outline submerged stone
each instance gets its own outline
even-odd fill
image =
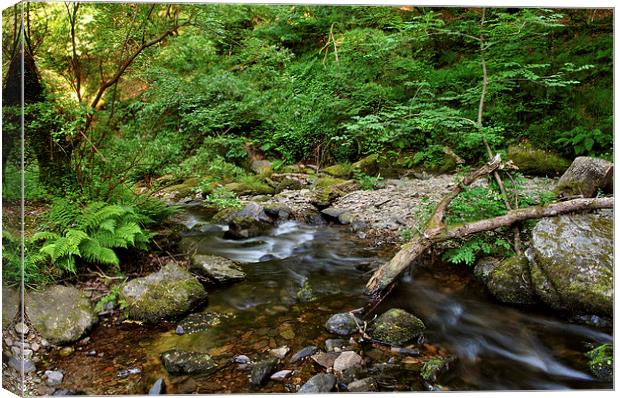
[[[354,368],[358,368],[362,366],[363,362],[362,357],[353,351],[345,351],[340,354],[336,359],[333,366],[335,372],[342,372],[347,369]]]
[[[425,328],[424,323],[417,317],[401,309],[394,308],[385,312],[375,320],[374,324],[370,332],[372,338],[385,343],[398,346],[403,344],[421,335]]]
[[[160,354],[163,365],[170,374],[202,374],[207,373],[215,369],[217,365],[209,355],[205,353],[195,352],[190,352],[174,349],[167,351]]]
[[[292,356],[289,361],[290,363],[294,363],[304,358],[308,357],[312,355],[318,351],[318,348],[315,346],[306,346]]]
[[[151,387],[148,392],[148,395],[160,395],[165,394],[165,383],[163,379],[159,377],[154,383]]]
[[[334,386],[336,382],[336,377],[331,374],[320,373],[310,378],[305,384],[300,387],[299,393],[326,393],[331,391]]]
[[[252,366],[250,377],[250,383],[255,386],[259,386],[268,379],[271,374],[277,363],[277,359],[270,359],[261,361]]]
[[[349,313],[339,313],[332,316],[327,320],[325,324],[325,328],[331,333],[346,336],[351,334],[358,330],[358,326],[364,323],[358,319],[353,315]]]
[[[373,392],[377,391],[378,387],[376,381],[373,377],[368,377],[363,379],[354,381],[348,384],[347,389],[350,392]]]
[[[224,284],[236,282],[246,279],[246,275],[241,268],[241,267],[231,260],[220,256],[196,254],[191,256],[191,262],[190,271],[199,275],[203,276],[216,283]]]

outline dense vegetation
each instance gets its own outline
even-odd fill
[[[355,7],[53,3],[27,3],[25,37],[25,180],[27,201],[50,207],[38,232],[27,238],[27,284],[34,286],[65,271],[75,272],[81,263],[96,263],[119,267],[117,250],[146,249],[150,235],[147,229],[171,212],[148,194],[163,180],[179,183],[191,179],[213,205],[235,205],[235,195],[221,188],[221,183],[239,181],[261,188],[261,176],[249,172],[249,161],[259,155],[271,160],[278,169],[301,161],[323,167],[338,163],[347,165],[371,154],[387,164],[436,172],[455,170],[454,155],[464,160],[464,168],[487,160],[486,146],[515,158],[538,155],[534,162],[545,160],[542,173],[552,174],[577,155],[612,157],[612,12],[608,10],[481,9],[400,7]],[[19,108],[11,92],[18,76],[19,50],[18,6],[3,12],[3,146],[3,201],[19,199]],[[11,282],[19,276],[16,235],[6,224],[3,239],[3,276]],[[372,189],[376,175],[356,175]],[[536,172],[523,161],[522,172]]]

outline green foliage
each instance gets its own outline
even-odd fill
[[[366,174],[358,169],[352,169],[354,179],[358,182],[359,185],[362,190],[372,190],[378,187],[378,183],[384,179],[379,175],[374,177]]]
[[[109,292],[104,296],[96,303],[94,311],[97,313],[102,312],[108,303],[113,303],[119,306],[119,308],[126,318],[128,315],[128,304],[125,299],[120,298],[120,290],[122,286],[118,285],[111,288]]]
[[[557,139],[554,143],[568,149],[572,148],[576,156],[583,155],[594,156],[598,153],[605,153],[611,149],[613,145],[613,136],[610,134],[604,134],[601,130],[597,128],[591,131],[585,130],[581,125],[561,134],[561,138]]]
[[[468,266],[472,266],[480,255],[487,256],[491,254],[497,254],[498,251],[510,251],[512,246],[505,240],[500,238],[492,239],[476,236],[463,242],[459,247],[447,250],[442,256],[443,261],[448,261],[454,264],[464,264]]]
[[[38,247],[33,239],[25,238],[24,243],[23,264],[22,262],[21,243],[19,237],[14,235],[5,228],[3,228],[2,235],[2,272],[3,282],[8,286],[20,286],[22,279],[22,270],[23,272],[23,282],[25,287],[32,289],[39,287],[48,283],[53,278],[46,267],[47,261],[46,255],[40,253]]]
[[[230,191],[223,187],[220,187],[215,189],[212,193],[207,196],[204,202],[206,206],[215,208],[219,210],[229,208],[233,208],[238,209],[243,207],[241,202],[234,193]]]
[[[52,205],[47,216],[49,229],[36,233],[33,237],[33,241],[43,241],[40,252],[45,254],[53,265],[65,272],[74,273],[78,271],[78,258],[82,261],[89,263],[95,263],[119,267],[119,258],[113,249],[134,247],[143,250],[147,249],[147,243],[151,236],[148,232],[144,231],[140,224],[145,218],[139,214],[131,207],[116,205],[109,205],[102,202],[94,202],[83,208],[60,199]]]
[[[400,240],[404,243],[408,242],[412,239],[414,235],[413,231],[409,228],[405,228],[400,231]]]
[[[494,217],[506,214],[506,208],[498,191],[491,186],[466,187],[451,203],[446,218],[447,225],[461,224],[482,219]]]
[[[586,353],[586,357],[589,359],[588,364],[591,369],[599,369],[603,367],[613,367],[613,346],[609,344],[601,344]]]

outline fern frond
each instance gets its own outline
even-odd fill
[[[35,233],[32,237],[32,240],[35,241],[41,240],[50,241],[56,240],[60,238],[60,237],[61,236],[56,233],[49,231],[43,231]]]
[[[111,233],[115,233],[116,224],[116,220],[111,218],[104,221],[99,225],[99,229],[111,232]]]
[[[108,264],[118,266],[119,264],[119,260],[115,253],[112,249],[108,248],[102,247],[96,239],[88,239],[83,242],[80,246],[80,250],[82,254],[82,258],[89,262],[96,263]]]

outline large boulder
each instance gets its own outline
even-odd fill
[[[175,263],[170,263],[162,268],[157,272],[142,278],[133,279],[123,286],[121,290],[120,298],[126,302],[130,318],[150,322],[154,322],[166,318],[175,317],[185,314],[206,298],[207,293],[201,283],[190,273]]]
[[[590,214],[567,215],[539,220],[532,232],[531,248],[528,252],[530,261],[532,282],[535,292],[542,300],[553,308],[576,313],[587,313],[611,316],[613,312],[613,219],[608,212],[600,215]]]
[[[334,386],[336,382],[336,377],[332,374],[320,373],[310,378],[299,390],[298,393],[327,393],[331,391]]]
[[[20,295],[20,289],[2,286],[2,330],[8,327],[18,312],[19,311]]]
[[[483,259],[479,261],[474,270],[474,272],[486,285],[488,289],[495,298],[504,303],[524,305],[529,304],[535,304],[537,300],[532,288],[530,277],[530,269],[528,259],[524,256],[512,256],[502,261],[498,261],[493,259]]]
[[[74,287],[55,285],[38,291],[29,292],[25,298],[25,311],[32,324],[39,334],[51,343],[56,344],[63,344],[73,342],[79,339],[97,323],[98,319],[91,303],[82,291]]]
[[[257,160],[252,160],[250,164],[250,169],[255,173],[258,175],[263,176],[269,176],[273,171],[273,166],[271,162],[267,160],[261,160],[255,159]]]
[[[273,220],[266,214],[264,208],[260,205],[253,202],[249,202],[241,209],[226,209],[219,212],[211,219],[215,223],[226,224],[230,227],[225,236],[234,239],[240,239],[249,238],[261,235],[271,228],[273,224]]]
[[[216,283],[225,284],[240,281],[245,279],[246,275],[240,267],[236,263],[229,259],[219,256],[195,254],[196,255],[191,256],[191,262],[190,271],[199,275],[203,276]]]
[[[352,164],[351,167],[352,170],[358,170],[368,175],[376,175],[379,171],[378,154],[372,154]]]
[[[583,197],[594,197],[599,190],[610,193],[613,191],[613,164],[605,160],[589,157],[577,157],[559,180],[556,189],[556,193],[560,196],[564,196],[583,195]]]
[[[376,319],[369,335],[374,339],[392,345],[399,346],[421,335],[425,328],[424,323],[417,317],[401,309],[394,308],[385,312]]]

